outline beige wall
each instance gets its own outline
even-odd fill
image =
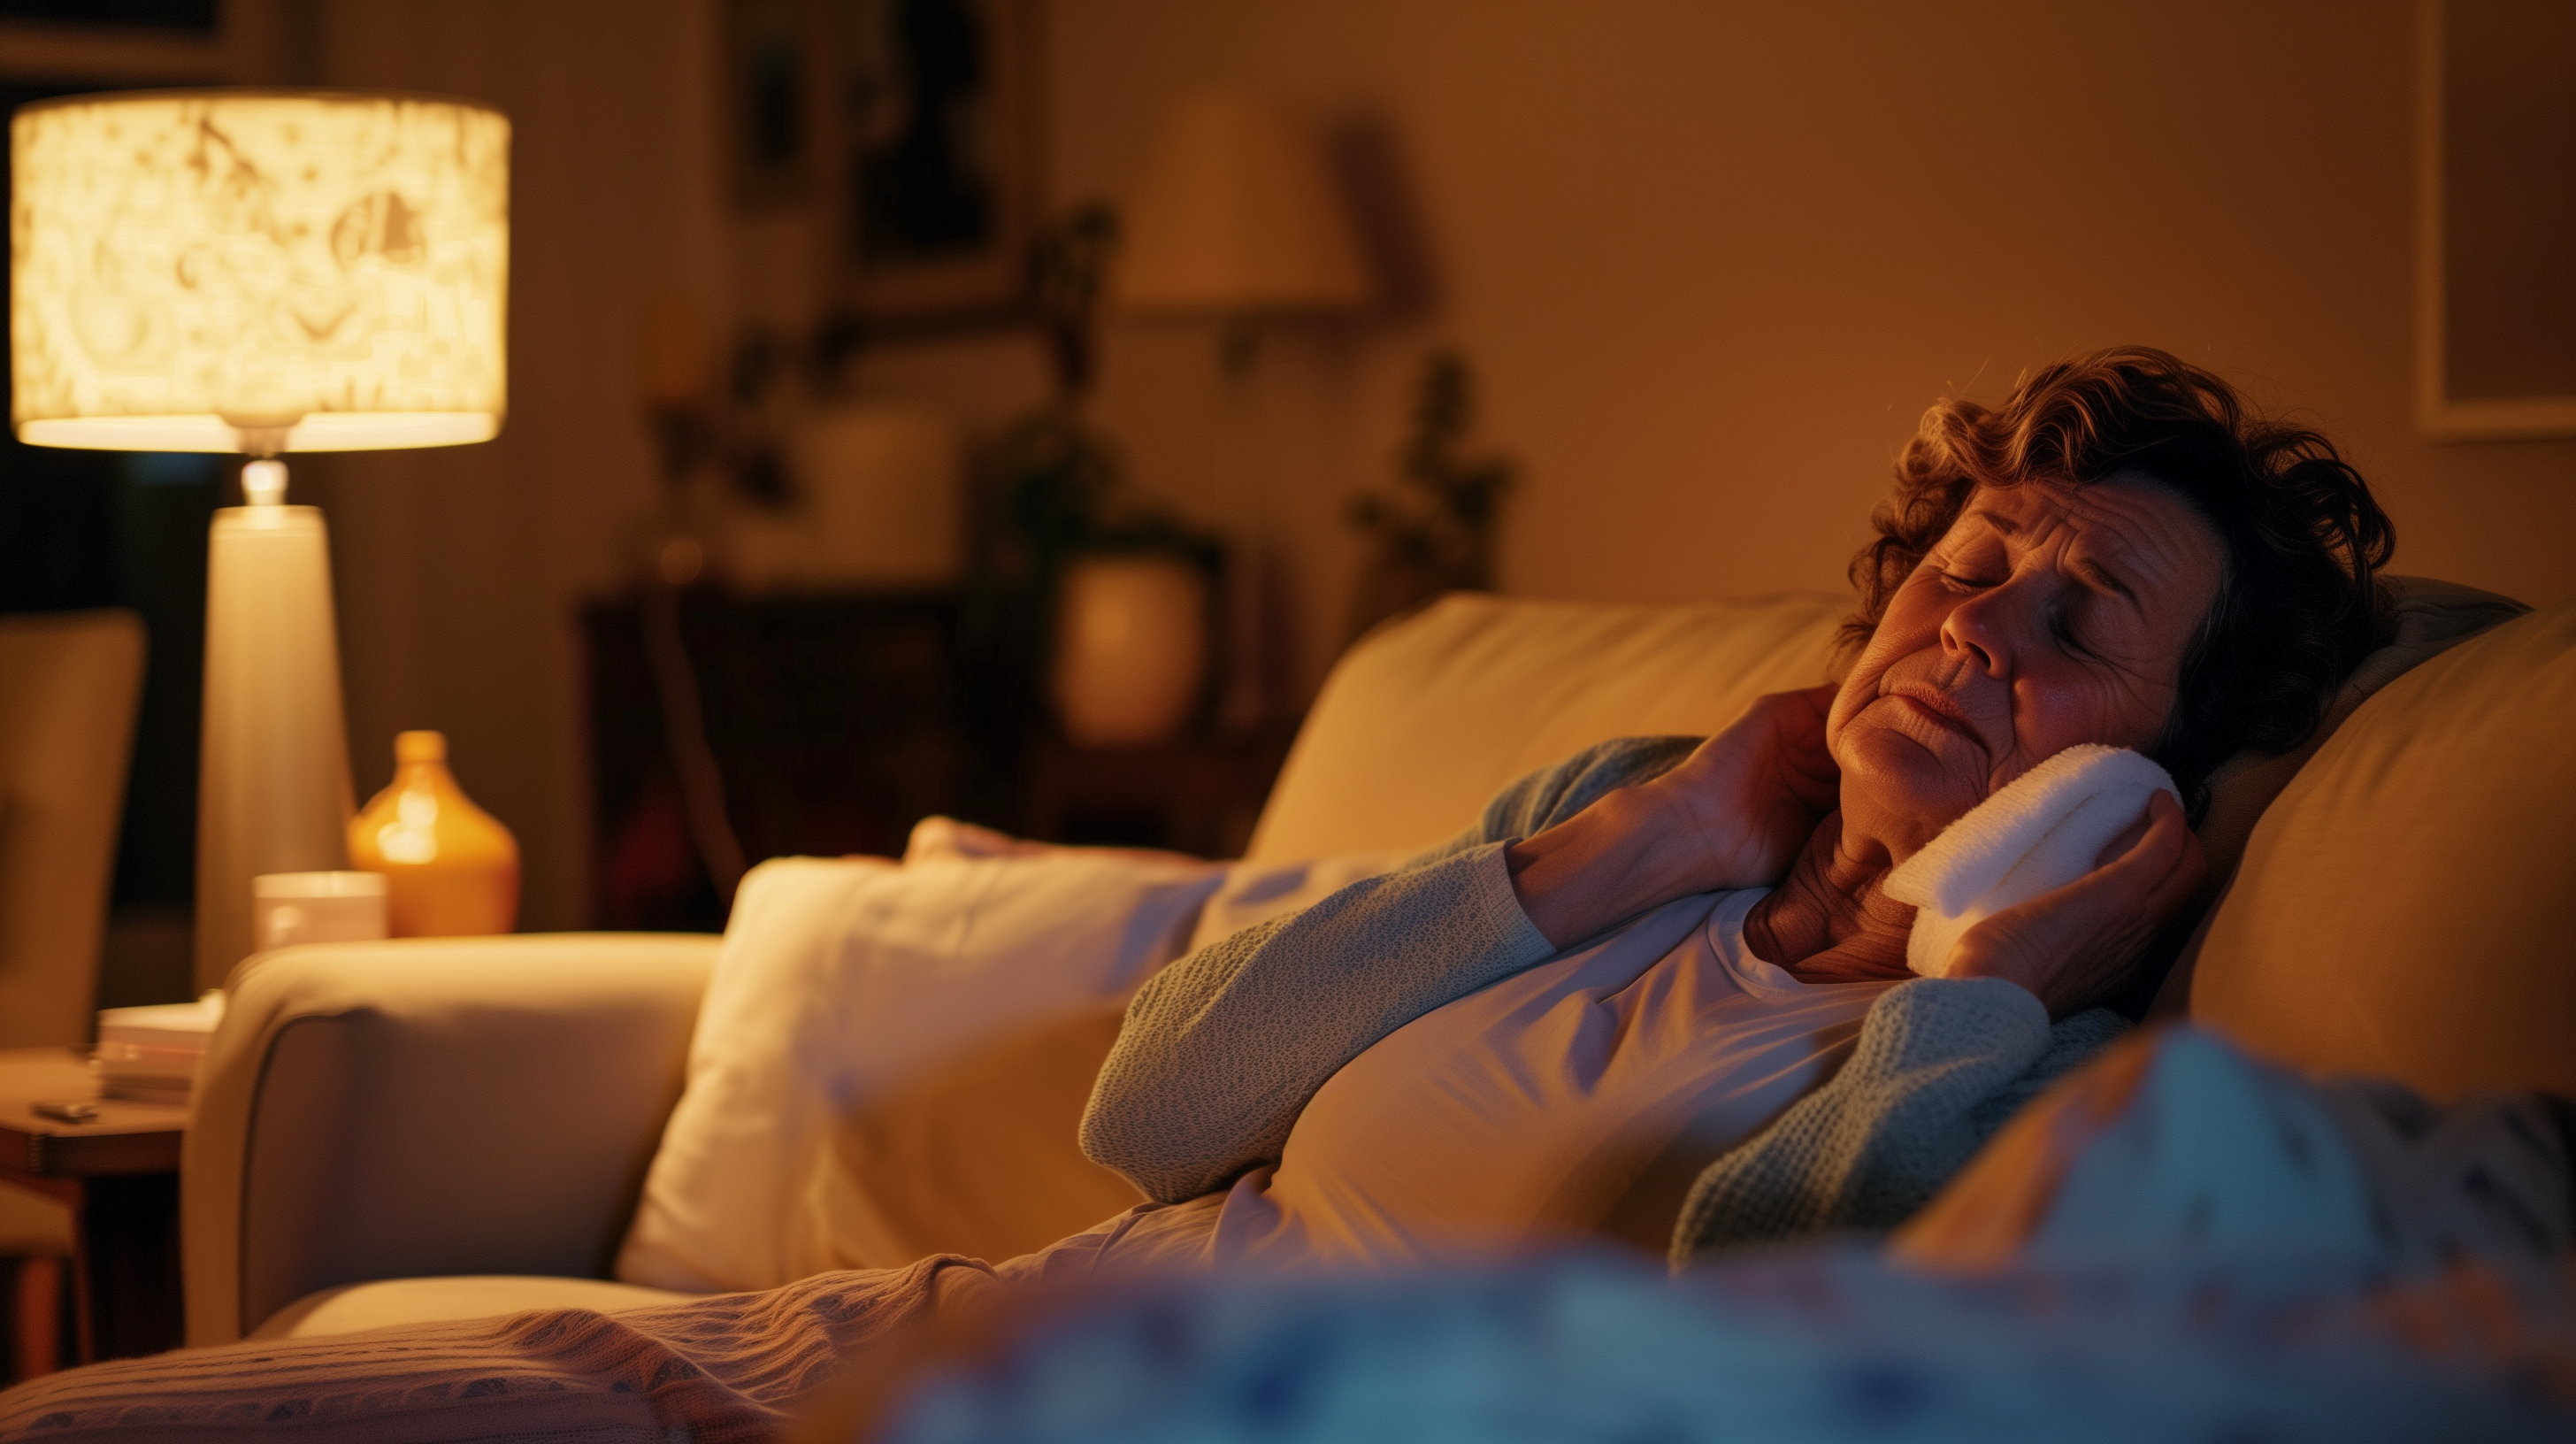
[[[574,608],[581,596],[614,583],[623,525],[649,502],[655,482],[635,398],[632,340],[640,298],[673,284],[703,284],[726,263],[715,193],[711,9],[700,1],[328,0],[320,8],[319,79],[333,85],[407,88],[459,94],[500,105],[514,120],[510,415],[499,440],[474,447],[295,459],[297,496],[324,504],[332,528],[355,780],[362,800],[391,777],[391,735],[407,727],[445,730],[462,785],[517,832],[524,854],[523,926],[561,929],[587,921],[587,791]]]
[[[2576,442],[2427,445],[2410,423],[2411,8],[2407,0],[2247,4],[1736,4],[1585,0],[1057,0],[1045,5],[1051,194],[1060,202],[1124,188],[1172,98],[1199,84],[1249,84],[1287,97],[1326,127],[1382,136],[1434,286],[1413,316],[1274,338],[1244,393],[1224,391],[1205,334],[1121,322],[1110,331],[1098,416],[1126,445],[1141,484],[1215,521],[1240,517],[1243,477],[1264,488],[1291,622],[1290,685],[1311,688],[1338,644],[1353,546],[1338,517],[1349,493],[1385,479],[1414,365],[1435,340],[1463,345],[1487,382],[1486,434],[1528,466],[1508,515],[1503,582],[1520,593],[1669,599],[1837,586],[1896,450],[1925,406],[1947,391],[1993,397],[2021,367],[2105,343],[2150,342],[2213,366],[2341,438],[2398,520],[2401,566],[2546,601],[2576,595]],[[682,280],[722,312],[793,321],[819,291],[797,221],[728,219],[713,156],[714,1],[334,4],[327,78],[489,94],[519,119],[512,421],[501,443],[454,454],[343,460],[332,478],[361,788],[381,783],[392,729],[446,725],[466,780],[529,844],[531,926],[580,920],[583,819],[569,605],[614,574],[616,529],[651,491],[626,358],[634,308],[650,288]],[[1028,346],[1008,339],[880,355],[865,382],[995,418],[1038,394],[1042,375]]]
[[[2405,1],[2117,6],[2052,3],[1778,5],[1548,0],[1329,0],[1212,6],[1169,0],[1065,0],[1053,12],[1057,192],[1112,192],[1134,174],[1163,106],[1192,84],[1252,84],[1296,99],[1329,126],[1367,116],[1398,144],[1443,298],[1431,316],[1296,357],[1266,396],[1283,436],[1275,481],[1295,528],[1311,636],[1329,624],[1348,547],[1333,520],[1341,496],[1382,473],[1413,356],[1434,336],[1463,344],[1488,381],[1490,434],[1529,465],[1508,523],[1504,582],[1510,590],[1573,597],[1672,598],[1838,585],[1893,456],[1925,406],[1947,391],[1995,397],[2021,368],[2094,346],[2143,341],[2218,368],[2273,406],[2300,408],[2347,447],[2399,523],[2399,566],[2547,601],[2576,593],[2576,443],[2427,444],[2411,425],[2412,7]],[[1113,349],[1103,411],[1132,441],[1148,481],[1185,493],[1210,469],[1204,358],[1167,339],[1130,333]]]

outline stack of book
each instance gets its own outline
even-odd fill
[[[103,1009],[99,1016],[99,1036],[91,1064],[103,1097],[180,1104],[189,1102],[197,1069],[224,1010],[224,995],[217,989],[190,1003]]]

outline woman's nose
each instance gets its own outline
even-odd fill
[[[1990,677],[2009,677],[2017,640],[2032,601],[2019,578],[1967,597],[1951,609],[1940,630],[1944,653],[1963,660]]]

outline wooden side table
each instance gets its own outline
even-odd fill
[[[79,1362],[161,1352],[184,1342],[178,1226],[178,1171],[188,1110],[186,1106],[101,1099],[84,1055],[61,1048],[0,1049],[0,1180],[57,1198],[72,1207],[75,1220],[73,1281]],[[92,1100],[99,1112],[88,1122],[65,1122],[36,1113],[35,1104],[63,1100]]]

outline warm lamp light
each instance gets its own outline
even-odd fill
[[[1134,312],[1228,318],[1357,309],[1372,298],[1368,273],[1344,204],[1313,139],[1277,104],[1245,93],[1209,92],[1187,98],[1172,110],[1127,212],[1116,279],[1119,304]]]
[[[418,447],[486,441],[504,420],[508,121],[470,103],[404,95],[246,90],[171,90],[62,98],[21,107],[12,124],[11,414],[19,440],[35,445],[151,451],[237,451],[255,458],[242,473],[247,506],[217,511],[210,538],[197,886],[196,982],[214,987],[251,948],[251,877],[344,868],[346,822],[353,811],[325,530],[318,508],[285,505],[284,452]]]
[[[504,302],[507,274],[507,119],[478,105],[413,97],[215,90],[68,97],[22,107],[12,124],[12,416],[20,439],[31,444],[132,450],[278,452],[415,447],[483,441],[498,433],[504,409]]]

